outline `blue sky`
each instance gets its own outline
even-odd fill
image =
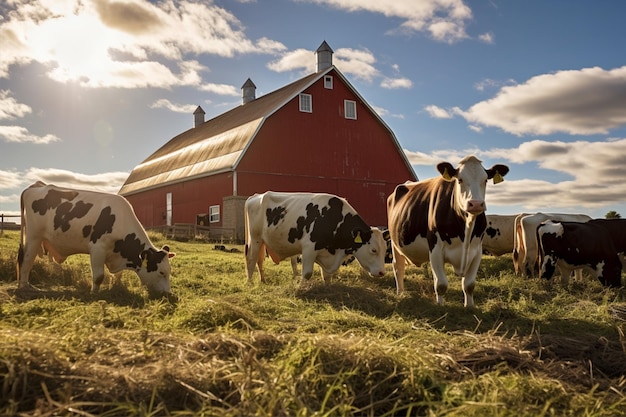
[[[391,127],[421,180],[437,175],[434,165],[444,160],[454,163],[467,154],[476,154],[487,166],[505,162],[511,169],[504,183],[488,187],[488,214],[510,214],[524,211],[576,212],[602,218],[611,209],[626,217],[626,57],[624,53],[626,2],[561,1],[361,0],[184,1],[98,0],[12,0],[0,4],[0,213],[17,214],[21,189],[38,180],[73,187],[117,192],[131,170],[169,139],[193,126],[193,110],[201,104],[209,119],[241,104],[241,86],[249,76],[257,86],[257,98],[315,70],[314,52],[324,39],[334,50],[333,63]]]

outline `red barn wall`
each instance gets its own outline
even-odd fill
[[[166,194],[172,192],[172,223],[195,223],[197,214],[208,214],[209,206],[220,205],[220,222],[210,224],[217,227],[221,227],[224,215],[222,205],[223,197],[232,195],[233,180],[232,173],[225,173],[203,178],[194,179],[179,183],[166,185],[156,189],[146,191],[126,197],[133,207],[138,218],[144,227],[150,227],[166,225]]]
[[[238,195],[247,195],[268,190],[281,191],[296,191],[329,192],[346,198],[368,223],[375,225],[386,225],[386,197],[392,192],[396,185],[415,178],[413,171],[408,169],[394,142],[390,133],[358,98],[343,84],[332,70],[334,81],[333,89],[325,89],[322,78],[303,92],[312,95],[312,113],[299,112],[299,100],[297,96],[267,119],[238,166]],[[344,100],[352,100],[357,102],[357,121],[344,118]]]

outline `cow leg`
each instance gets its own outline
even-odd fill
[[[333,274],[327,271],[323,268],[319,268],[321,269],[322,276],[326,284],[330,284],[332,275]]]
[[[265,256],[265,246],[263,242],[253,242],[249,244],[246,244],[245,248],[246,268],[248,282],[251,282],[254,271],[258,268],[261,282],[265,281],[264,280],[263,269],[263,264]]]
[[[302,254],[302,278],[308,280],[312,277],[313,273],[314,263],[316,257],[315,250],[304,250]],[[323,268],[322,269],[323,272]]]
[[[105,274],[104,268],[105,256],[102,256],[91,253],[90,258],[92,273],[92,286],[91,290],[93,293],[97,293],[101,285],[104,280]]]
[[[404,277],[406,265],[406,257],[397,250],[392,246],[392,251],[393,257],[392,264],[396,285],[397,295],[401,295],[404,291]]]
[[[30,286],[29,281],[29,275],[35,259],[39,252],[42,246],[41,240],[31,240],[29,239],[25,245],[21,245],[18,252],[17,271],[18,288],[25,288]]]
[[[293,275],[294,277],[298,275],[297,260],[297,255],[295,255],[290,258],[290,259],[292,270]]]
[[[445,270],[445,266],[442,248],[437,245],[430,254],[430,261],[432,273],[433,273],[434,287],[437,302],[440,306],[444,304],[444,297],[448,287],[448,282]]]
[[[462,284],[464,295],[464,306],[467,308],[473,308],[474,304],[473,293],[474,293],[475,285],[476,278],[481,260],[481,256],[475,256],[468,267],[465,275],[462,279]]]
[[[582,281],[583,277],[583,269],[581,268],[579,268],[574,270],[574,275],[575,279],[579,281],[579,282]]]

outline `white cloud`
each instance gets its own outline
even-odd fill
[[[62,139],[54,135],[48,134],[44,136],[40,136],[33,134],[23,127],[19,126],[0,126],[0,139],[6,142],[21,143],[46,144],[59,141]]]
[[[311,73],[315,71],[315,66],[314,51],[303,49],[302,48],[291,51],[285,53],[276,60],[269,63],[267,67],[271,70],[278,72],[283,72],[297,70],[301,70],[307,73]]]
[[[493,44],[494,42],[494,37],[493,33],[489,32],[488,32],[478,36],[478,39],[483,42],[489,44]]]
[[[352,12],[365,11],[382,14],[387,17],[403,19],[403,23],[397,31],[410,33],[419,32],[426,32],[435,40],[448,43],[454,43],[468,37],[465,27],[467,22],[472,19],[471,9],[461,0],[395,0],[391,2],[376,0],[309,0],[310,2],[329,5],[336,8]]]
[[[496,88],[500,88],[507,85],[512,85],[516,84],[515,80],[511,79],[505,80],[504,81],[491,79],[484,79],[474,84],[474,88],[479,91],[484,91],[487,89]]]
[[[467,121],[475,125],[496,127],[518,136],[530,134],[545,135],[561,132],[577,135],[605,134],[612,130],[626,125],[626,66],[608,71],[598,67],[556,72],[533,77],[523,84],[503,87],[494,98],[480,102],[460,113]]]
[[[198,105],[192,104],[179,104],[170,102],[168,99],[159,99],[150,105],[150,108],[160,108],[167,109],[174,112],[181,113],[193,113],[196,109]]]
[[[356,78],[370,82],[376,77],[380,76],[380,72],[375,68],[376,59],[373,54],[373,53],[366,49],[339,48],[335,53],[334,58],[334,63],[343,73],[351,75]]]
[[[199,88],[199,90],[216,94],[220,95],[235,96],[240,96],[242,92],[233,85],[223,84],[208,83],[202,84]]]
[[[22,173],[16,171],[12,171],[0,170],[0,189],[13,189],[21,187],[23,184],[24,179]]]
[[[6,90],[0,90],[0,120],[12,120],[17,118],[21,118],[28,114],[32,112],[30,106],[17,102],[14,98],[10,97],[10,91]]]
[[[128,177],[129,172],[109,172],[94,174],[83,174],[61,169],[49,168],[50,169],[31,168],[24,174],[25,182],[25,186],[38,181],[63,187],[82,189],[112,193],[117,193]]]
[[[397,89],[404,88],[408,89],[412,87],[413,84],[411,80],[407,78],[402,77],[400,78],[384,78],[381,84],[381,88],[393,89]]]
[[[429,117],[440,119],[449,119],[453,117],[453,115],[447,110],[437,106],[433,105],[429,105],[424,108],[424,110],[431,116]]]

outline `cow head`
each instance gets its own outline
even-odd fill
[[[175,253],[169,251],[169,246],[163,246],[161,250],[150,248],[141,252],[141,266],[137,273],[141,281],[147,288],[152,297],[156,297],[170,294],[170,279],[171,269],[169,259],[175,256]]]
[[[379,276],[381,277],[385,275],[385,263],[384,263],[387,246],[381,230],[377,228],[371,227],[371,237],[367,240],[363,239],[359,230],[353,232],[354,240],[357,244],[357,248],[354,253],[355,258],[364,269],[373,276]]]
[[[501,182],[509,170],[508,166],[499,164],[487,170],[482,166],[482,162],[474,156],[467,156],[460,161],[458,168],[454,168],[449,162],[438,163],[437,168],[444,180],[449,181],[455,181],[455,210],[473,215],[478,215],[482,213],[486,210],[485,198],[486,184],[488,179],[493,179],[495,184]]]

